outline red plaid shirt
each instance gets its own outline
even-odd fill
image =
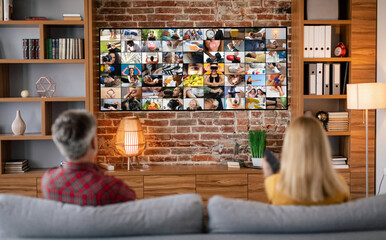
[[[105,175],[94,163],[76,163],[70,162],[59,168],[54,168],[47,171],[42,178],[42,188],[43,198],[69,203],[81,205],[90,205],[94,206],[110,204],[135,200],[136,196],[135,192],[132,190],[120,180],[112,176]]]

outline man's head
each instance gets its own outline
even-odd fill
[[[133,45],[134,47],[134,42],[132,40],[128,40],[130,41],[127,41],[127,44],[132,47]]]
[[[52,127],[52,131],[53,139],[60,152],[67,158],[70,160],[76,160],[86,155],[95,137],[96,131],[96,121],[93,115],[85,111],[77,110],[68,110],[59,115]]]

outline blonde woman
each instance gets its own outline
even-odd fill
[[[330,144],[321,124],[317,119],[309,117],[298,117],[288,128],[285,135],[281,160],[281,168],[277,174],[273,174],[269,165],[265,159],[263,161],[263,166],[265,177],[265,187],[268,198],[271,203],[275,205],[324,205],[341,203],[349,200],[349,194],[348,187],[344,179],[336,173],[332,166]]]

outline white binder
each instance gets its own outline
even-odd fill
[[[323,63],[317,63],[316,66],[316,95],[323,95]]]
[[[314,58],[314,26],[308,26],[309,30],[308,31],[308,42],[309,50],[308,57],[310,58]]]
[[[310,45],[309,42],[309,35],[310,27],[308,26],[304,26],[304,44],[303,42],[304,48],[304,58],[309,58]]]
[[[326,95],[330,95],[330,64],[326,63],[325,65],[324,63],[324,71],[323,75],[324,83],[324,87],[323,94]]]
[[[308,75],[309,84],[308,82],[309,90],[309,95],[315,95],[316,93],[316,64],[309,64],[308,67]]]
[[[333,95],[340,95],[340,63],[335,63],[333,64],[332,73],[332,89]]]
[[[320,37],[321,33],[320,35],[320,30],[319,26],[314,26],[314,58],[319,58],[320,56],[320,51],[321,41]]]
[[[326,48],[325,46],[326,51],[325,56],[326,54],[326,58],[331,58],[331,33],[332,29],[330,25],[327,25],[325,31],[325,42]]]
[[[322,58],[326,58],[326,38],[325,36],[326,26],[319,26],[320,40],[320,52],[319,56]]]

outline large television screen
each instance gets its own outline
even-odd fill
[[[287,27],[255,27],[253,28],[156,28],[146,29],[106,28],[99,29],[100,49],[100,111],[135,111],[166,110],[170,111],[189,110],[261,110],[288,109],[287,102],[288,97],[287,80]]]

